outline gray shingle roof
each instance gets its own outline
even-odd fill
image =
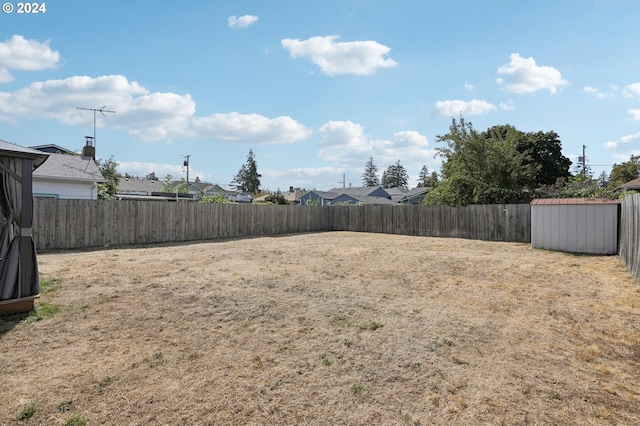
[[[371,194],[381,187],[375,186],[373,187],[362,187],[340,188],[333,188],[328,191],[338,194],[342,194],[358,196],[367,196]]]
[[[77,155],[55,154],[49,154],[47,160],[33,172],[34,178],[48,178],[85,181],[98,182],[103,182],[104,178],[101,174],[97,165],[91,158],[83,157]]]
[[[153,192],[162,192],[164,185],[163,181],[146,179],[126,178],[121,178],[117,189],[117,193],[122,194],[149,195]]]

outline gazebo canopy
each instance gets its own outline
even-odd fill
[[[36,252],[32,236],[33,212],[32,176],[33,169],[45,162],[49,154],[0,140],[0,302],[15,299],[20,299],[37,295],[40,290]]]

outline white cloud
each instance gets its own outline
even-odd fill
[[[606,95],[598,89],[595,88],[591,86],[586,86],[580,91],[583,93],[591,95],[597,98],[597,99],[601,99],[605,98]]]
[[[198,136],[215,138],[220,140],[259,143],[290,143],[305,139],[311,135],[311,130],[288,116],[282,116],[272,119],[256,114],[240,114],[236,112],[214,114],[207,117],[194,118],[192,129]]]
[[[28,71],[49,69],[57,67],[60,57],[59,52],[51,49],[48,40],[42,43],[36,40],[28,40],[20,35],[14,35],[4,42],[0,42],[0,83],[13,81],[13,77],[9,70],[24,70]]]
[[[309,57],[313,63],[320,67],[323,73],[330,76],[344,74],[367,75],[374,73],[377,68],[395,67],[396,62],[389,58],[385,58],[392,49],[374,41],[336,42],[337,36],[331,36],[319,36],[310,38],[306,40],[292,39],[283,39],[280,44],[287,50],[292,58]]]
[[[504,111],[511,111],[516,109],[512,100],[508,98],[507,102],[501,102],[500,105],[500,109]]]
[[[581,93],[585,93],[598,99],[612,98],[612,97],[616,96],[616,92],[619,90],[617,86],[611,84],[610,89],[612,89],[608,92],[605,92],[597,88],[590,86],[585,86],[582,90],[581,88]]]
[[[383,163],[392,163],[399,159],[403,164],[412,165],[433,161],[435,150],[428,149],[428,141],[426,137],[415,131],[403,131],[395,133],[391,140],[375,139],[365,134],[364,129],[361,125],[348,121],[329,121],[318,130],[322,137],[319,155],[322,159],[333,162],[342,166],[364,166],[369,156],[373,157],[380,169]]]
[[[105,105],[116,112],[98,120],[98,126],[127,130],[132,136],[144,141],[170,140],[177,137],[204,137],[236,142],[269,143],[285,143],[306,139],[312,131],[289,117],[268,118],[257,114],[242,114],[236,113],[216,114],[206,117],[195,117],[195,103],[189,94],[182,95],[168,92],[151,92],[136,82],[131,82],[121,75],[94,77],[76,76],[61,80],[37,82],[15,92],[0,92],[0,120],[13,122],[17,119],[32,119],[43,118],[57,120],[65,124],[87,126],[92,125],[93,115],[76,107],[99,108]],[[101,105],[94,105],[95,99],[100,99]]]
[[[628,113],[633,121],[640,121],[640,109],[630,109],[629,108]]]
[[[627,145],[635,141],[640,141],[640,132],[634,134],[622,136],[616,141],[608,141],[604,143],[604,147],[608,149],[615,149],[622,145]]]
[[[232,29],[241,28],[245,28],[253,24],[259,20],[258,16],[251,15],[235,16],[236,15],[228,17],[228,24],[229,28],[234,28]]]
[[[466,90],[471,91],[475,90],[475,86],[472,84],[468,82],[465,82],[464,86]]]
[[[439,101],[434,105],[434,109],[433,111],[434,115],[442,117],[449,117],[461,115],[482,115],[497,110],[496,106],[485,101],[474,99],[470,101],[455,100]]]
[[[527,58],[523,58],[517,53],[510,54],[510,62],[498,68],[497,73],[504,76],[496,79],[497,83],[505,86],[507,91],[515,93],[530,93],[546,89],[552,94],[556,93],[560,87],[570,84],[563,79],[561,74],[557,69],[547,66],[537,66],[535,60],[531,57]]]
[[[640,96],[640,83],[632,83],[634,84],[627,85],[623,90],[623,95],[629,97]]]

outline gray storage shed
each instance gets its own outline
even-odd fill
[[[531,203],[531,247],[535,248],[580,253],[603,254],[617,254],[618,248],[618,220],[619,202],[614,200],[595,198],[568,198],[566,199],[534,199]]]

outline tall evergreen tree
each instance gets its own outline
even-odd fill
[[[408,182],[408,174],[403,166],[401,164],[399,159],[395,164],[388,166],[386,170],[383,174],[382,186],[385,188],[392,188],[396,187],[407,188]]]
[[[373,187],[381,185],[378,177],[377,172],[378,170],[376,165],[375,165],[372,157],[370,157],[366,164],[364,171],[362,175],[362,179],[363,186],[368,187]]]
[[[261,174],[258,173],[257,169],[257,165],[253,151],[250,149],[246,162],[240,169],[231,183],[233,185],[241,192],[255,194],[259,192]]]

